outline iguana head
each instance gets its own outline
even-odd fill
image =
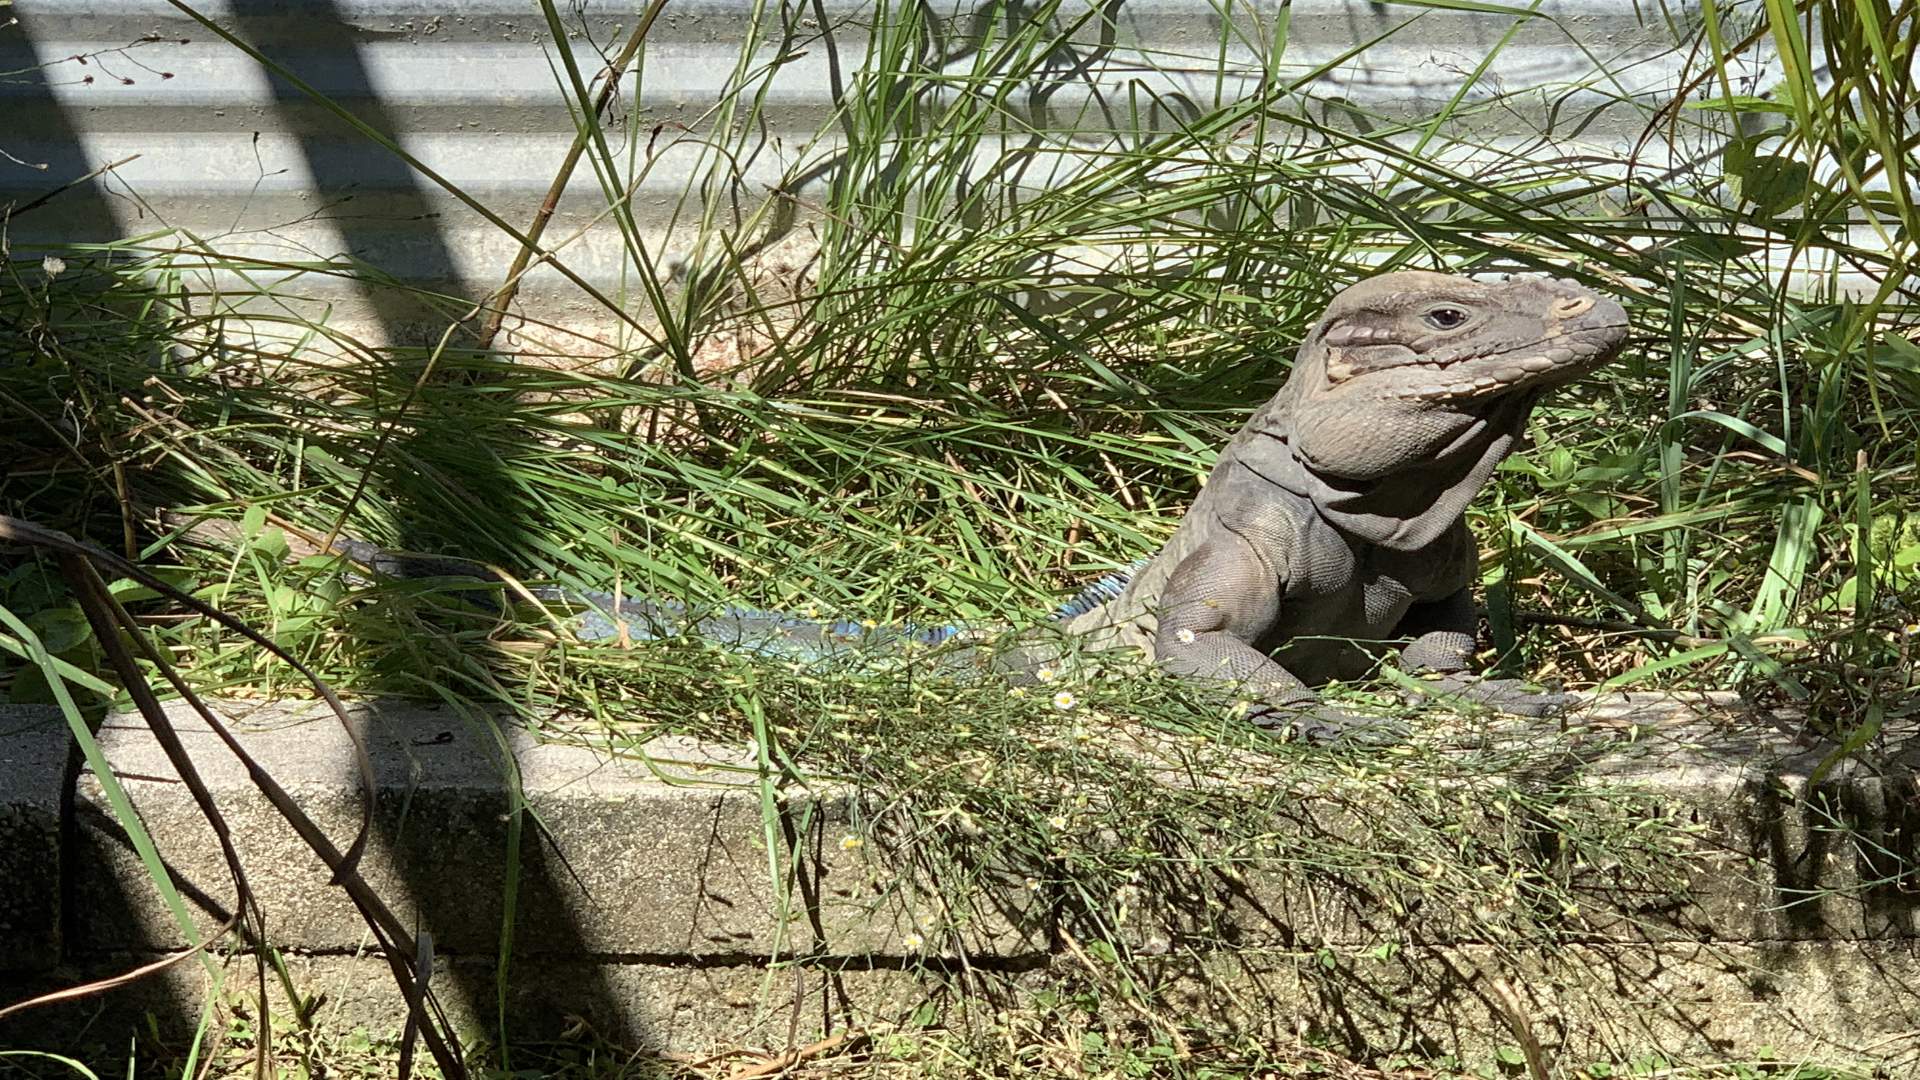
[[[1496,427],[1517,433],[1538,394],[1609,361],[1625,341],[1628,321],[1620,305],[1577,284],[1540,277],[1487,281],[1421,271],[1387,273],[1361,282],[1338,294],[1304,343],[1292,379],[1292,446],[1314,472],[1356,480],[1374,479],[1407,465],[1447,455],[1454,445]]]
[[[1249,427],[1286,446],[1273,478],[1308,498],[1338,527],[1384,546],[1414,549],[1431,542],[1458,521],[1466,506],[1517,441],[1539,394],[1610,361],[1626,340],[1628,323],[1621,305],[1574,283],[1538,277],[1488,281],[1414,270],[1382,274],[1339,293],[1303,343],[1287,385]]]

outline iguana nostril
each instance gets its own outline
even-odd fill
[[[1563,319],[1575,317],[1592,309],[1597,301],[1593,296],[1557,300],[1552,306],[1551,312],[1553,316]]]

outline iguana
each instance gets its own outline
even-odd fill
[[[1302,342],[1288,380],[1230,441],[1175,533],[1155,556],[1089,587],[1055,614],[1054,627],[1079,649],[1129,648],[1177,677],[1230,684],[1253,704],[1253,719],[1316,736],[1333,733],[1357,719],[1317,702],[1313,685],[1364,675],[1376,661],[1360,643],[1405,640],[1401,666],[1425,675],[1433,689],[1508,711],[1540,716],[1562,699],[1524,691],[1516,681],[1469,678],[1477,618],[1469,589],[1477,574],[1477,552],[1464,520],[1464,509],[1521,437],[1530,411],[1543,393],[1611,360],[1627,337],[1627,319],[1620,305],[1572,282],[1533,277],[1486,281],[1432,272],[1402,271],[1376,275],[1339,293]],[[973,635],[958,628],[868,628],[735,608],[692,621],[678,605],[640,599],[617,607],[643,638],[666,628],[754,650],[810,656],[839,641],[870,637],[937,645]],[[339,545],[351,557],[397,576],[471,571],[474,564],[393,555],[362,542]],[[1016,674],[1053,661],[1058,645],[1030,635],[999,654],[998,667]],[[613,635],[611,597],[547,593],[598,608],[581,628],[584,637]]]
[[[1477,619],[1469,588],[1477,576],[1477,550],[1464,520],[1464,509],[1515,445],[1540,394],[1610,361],[1627,338],[1628,321],[1620,305],[1572,282],[1533,277],[1492,282],[1407,270],[1369,278],[1339,293],[1303,341],[1286,384],[1233,437],[1174,534],[1116,598],[1066,622],[1067,637],[1132,645],[1177,677],[1233,681],[1256,700],[1258,718],[1289,721],[1312,732],[1340,727],[1351,719],[1316,703],[1311,685],[1364,675],[1375,659],[1356,643],[1410,639],[1401,652],[1402,667],[1428,675],[1432,688],[1508,711],[1538,714],[1562,699],[1526,693],[1516,681],[1468,678]]]

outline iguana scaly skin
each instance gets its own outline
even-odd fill
[[[1403,641],[1402,666],[1428,676],[1432,688],[1505,710],[1538,715],[1565,699],[1525,692],[1513,681],[1466,678],[1475,640],[1476,549],[1465,523],[1464,509],[1521,437],[1531,409],[1542,394],[1611,360],[1627,337],[1627,320],[1620,305],[1571,282],[1532,277],[1494,282],[1409,270],[1378,275],[1339,293],[1303,341],[1287,383],[1232,439],[1170,541],[1150,560],[1094,584],[1057,612],[1047,635],[1029,635],[1004,650],[960,649],[960,666],[988,662],[1015,678],[1063,660],[1059,629],[1073,653],[1125,651],[1181,678],[1225,684],[1255,705],[1254,719],[1316,736],[1348,726],[1357,719],[1318,703],[1312,686],[1364,675],[1376,661],[1367,643]],[[846,653],[849,645],[980,641],[988,635],[955,627],[866,627],[737,607],[695,618],[675,603],[542,589],[536,596],[588,605],[580,636],[599,639],[619,633],[609,615],[622,617],[635,638],[682,632],[746,651],[801,657]],[[394,555],[361,541],[336,544],[353,558],[394,576],[493,575],[466,561]]]
[[[1066,622],[1067,636],[1090,646],[1131,645],[1177,677],[1229,681],[1258,704],[1261,717],[1315,728],[1341,725],[1348,717],[1315,704],[1314,684],[1364,675],[1376,661],[1357,643],[1411,639],[1402,652],[1403,667],[1435,676],[1436,688],[1511,711],[1537,712],[1555,700],[1520,692],[1512,681],[1464,679],[1474,646],[1475,612],[1469,589],[1477,574],[1477,554],[1463,512],[1519,438],[1540,394],[1610,361],[1626,339],[1627,319],[1620,305],[1573,283],[1533,277],[1494,282],[1416,271],[1382,274],[1340,292],[1302,343],[1287,383],[1230,441],[1176,532],[1116,598]]]

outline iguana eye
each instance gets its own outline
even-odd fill
[[[1426,322],[1437,329],[1448,330],[1457,328],[1465,323],[1469,317],[1467,312],[1457,307],[1449,306],[1438,306],[1427,311],[1424,316]]]

